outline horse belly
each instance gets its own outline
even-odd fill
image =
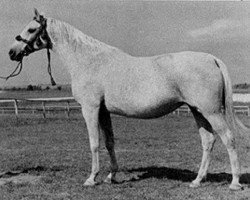
[[[169,113],[170,113],[183,104],[178,100],[178,98],[173,96],[165,97],[160,97],[154,96],[154,98],[143,96],[143,97],[135,99],[131,99],[131,98],[126,100],[121,98],[119,101],[114,101],[114,98],[111,102],[107,99],[105,99],[105,103],[108,110],[112,113],[129,117],[138,118],[145,118],[143,119],[151,118],[155,118],[160,117]]]

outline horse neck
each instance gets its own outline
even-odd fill
[[[100,59],[96,59],[96,57],[100,57],[100,55],[105,62],[112,60],[110,55],[113,53],[122,52],[118,49],[105,44],[82,33],[81,31],[66,23],[61,21],[48,18],[47,30],[53,45],[52,50],[59,54],[59,56],[66,65],[72,77],[73,76],[78,75],[80,70],[81,71],[85,69],[89,69],[94,63],[92,62],[100,62]]]

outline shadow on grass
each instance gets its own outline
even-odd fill
[[[139,178],[133,178],[129,181],[138,181],[146,179],[153,178],[161,179],[165,178],[173,180],[176,180],[184,182],[189,182],[193,181],[196,177],[197,173],[194,172],[186,169],[180,169],[174,168],[162,167],[150,166],[152,167],[148,167],[136,168],[127,170],[127,172],[131,173],[138,172],[141,174],[137,176]],[[218,183],[222,182],[226,182],[230,183],[232,179],[232,175],[227,173],[208,173],[206,178],[205,181],[214,182],[218,182]],[[244,173],[246,174],[242,174],[240,179],[240,183],[246,184],[250,184],[250,174],[248,173]]]
[[[7,178],[20,175],[21,174],[39,174],[43,172],[56,172],[65,170],[68,167],[62,166],[55,166],[50,168],[42,166],[35,166],[37,167],[32,167],[23,169],[19,169],[11,171],[4,172],[0,173],[0,178]]]

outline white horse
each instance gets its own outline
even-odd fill
[[[99,134],[101,130],[104,134],[105,144],[111,159],[111,172],[104,181],[110,183],[115,181],[115,176],[118,169],[114,148],[114,141],[110,113],[137,118],[155,118],[168,114],[185,103],[189,106],[197,123],[202,142],[203,150],[202,162],[197,177],[189,186],[194,187],[199,187],[202,180],[206,175],[216,134],[220,136],[228,151],[230,159],[233,179],[229,189],[238,190],[242,188],[239,182],[240,167],[236,150],[234,131],[236,131],[236,122],[232,106],[232,91],[231,82],[226,67],[222,61],[210,54],[197,52],[184,52],[167,54],[150,57],[133,57],[116,48],[98,41],[84,34],[79,30],[64,22],[55,19],[42,17],[35,8],[35,17],[16,38],[9,53],[11,60],[21,61],[23,57],[35,51],[46,48],[58,53],[71,75],[73,97],[81,104],[83,117],[87,126],[92,156],[92,171],[84,185],[96,185],[95,179],[99,171]]]

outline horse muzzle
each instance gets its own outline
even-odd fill
[[[23,59],[24,55],[24,51],[22,51],[18,52],[12,49],[10,49],[9,54],[10,59],[14,61],[21,61]]]
[[[10,48],[9,55],[10,59],[14,61],[21,61],[25,55],[26,56],[27,56],[34,51],[29,45],[27,45],[23,48],[25,49],[20,50],[22,49],[18,50],[13,48],[11,50]]]

